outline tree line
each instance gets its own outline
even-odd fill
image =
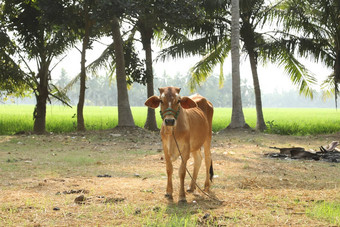
[[[312,74],[298,59],[307,57],[323,63],[334,71],[323,84],[324,96],[338,95],[338,86],[340,79],[340,2],[335,0],[286,0],[276,1],[254,0],[124,0],[5,0],[0,3],[0,79],[0,88],[2,96],[11,95],[23,96],[28,92],[33,92],[36,100],[36,107],[34,111],[34,133],[45,133],[46,104],[52,97],[69,106],[69,99],[66,92],[70,85],[79,80],[79,94],[77,108],[77,130],[85,130],[83,114],[85,99],[85,92],[92,92],[86,85],[88,73],[105,67],[111,76],[115,76],[117,90],[118,126],[134,126],[128,95],[128,86],[134,83],[139,83],[146,87],[145,98],[154,95],[155,82],[152,67],[154,59],[162,60],[197,55],[203,58],[191,68],[189,84],[192,91],[206,81],[216,66],[220,65],[221,69],[219,80],[220,86],[224,80],[222,67],[225,59],[231,54],[232,58],[232,118],[230,127],[234,128],[246,126],[242,109],[242,93],[246,90],[241,85],[239,70],[239,51],[245,52],[249,58],[253,79],[253,91],[257,115],[256,129],[263,131],[266,127],[262,110],[262,98],[257,69],[259,63],[271,62],[283,67],[301,94],[311,97],[315,94],[311,87],[316,82],[317,76]],[[51,73],[63,54],[78,43],[82,45],[78,50],[81,54],[79,75],[69,84],[63,87],[52,82]],[[94,62],[86,64],[86,51],[93,47],[94,42],[105,36],[111,36],[113,41]],[[157,130],[154,110],[149,108],[145,128],[152,130]],[[158,56],[152,56],[152,44],[155,40],[170,47],[163,48]],[[138,42],[142,44],[145,57],[141,60],[135,47]]]
[[[334,104],[332,100],[323,100],[321,92],[316,92],[313,99],[299,95],[297,89],[292,87],[290,90],[278,91],[274,91],[262,94],[263,100],[263,107],[272,108],[322,108],[333,108]],[[117,100],[112,97],[117,97],[117,92],[116,85],[114,81],[110,83],[110,78],[108,74],[105,76],[90,76],[86,83],[88,88],[85,99],[85,104],[93,106],[117,106]],[[216,86],[219,82],[219,75],[215,74],[205,80],[205,83],[198,87],[193,93],[201,94],[213,103],[214,107],[232,107],[232,91],[231,87],[232,81],[231,74],[225,74],[223,86],[218,88]],[[155,74],[154,83],[155,88],[171,85],[176,85],[181,84],[181,93],[185,95],[193,94],[188,84],[191,75],[177,74],[173,76],[168,76],[165,71],[163,75],[159,75]],[[130,106],[144,106],[145,98],[145,86],[134,82],[128,90]],[[241,79],[241,94],[243,107],[250,108],[255,108],[255,101],[253,88],[246,79]],[[79,81],[67,92],[71,105],[76,105],[78,100],[79,92]],[[71,81],[68,77],[61,77],[56,83],[57,86],[63,87]],[[34,99],[29,103],[34,105]],[[60,102],[51,102],[55,104],[60,104]]]
[[[276,90],[262,94],[263,102],[263,107],[268,108],[333,108],[334,104],[332,100],[323,100],[322,93],[316,92],[313,99],[299,95],[297,89],[293,87],[288,90]],[[117,106],[117,100],[113,97],[117,97],[117,90],[115,81],[111,81],[110,75],[89,75],[86,82],[87,90],[85,97],[85,105],[92,106]],[[232,83],[231,74],[225,74],[223,87],[215,88],[219,81],[219,75],[215,74],[206,79],[206,82],[197,88],[193,93],[198,93],[209,99],[213,103],[214,107],[232,107],[232,92],[231,85]],[[190,75],[177,74],[174,76],[167,75],[165,71],[163,75],[159,75],[155,74],[154,83],[155,88],[171,85],[176,85],[181,84],[181,93],[187,95],[192,94],[188,82],[190,79]],[[145,85],[135,82],[128,88],[129,102],[131,106],[144,106],[145,98]],[[255,108],[255,101],[253,88],[246,79],[241,79],[241,88],[242,106],[248,108]],[[79,94],[79,80],[65,93],[69,99],[69,104],[73,106],[77,105]],[[68,75],[65,69],[61,69],[60,77],[53,83],[59,87],[64,87],[70,83],[71,79]],[[11,98],[3,103],[12,104],[10,103],[21,104],[35,104],[34,97],[28,97],[22,98]],[[51,105],[58,105],[63,104],[57,100],[53,99]]]
[[[115,82],[109,83],[110,79],[109,75],[104,76],[90,76],[87,81],[88,90],[86,94],[85,101],[86,105],[107,106],[117,106],[117,100],[111,97],[117,97],[117,91]],[[225,78],[224,86],[220,88],[216,89],[216,84],[220,83],[218,75],[209,77],[205,83],[194,92],[201,94],[213,103],[215,107],[231,107],[231,76],[229,73]],[[155,75],[154,82],[154,86],[156,89],[160,87],[171,86],[182,84],[181,88],[181,92],[183,95],[187,95],[191,94],[190,88],[187,84],[189,80],[189,76],[178,74],[172,77],[165,74],[160,76]],[[128,88],[129,100],[131,106],[144,106],[145,98],[145,86],[135,82]],[[241,86],[242,94],[242,99],[245,107],[254,107],[254,97],[251,86],[247,84],[247,80],[242,80]],[[70,99],[70,103],[74,106],[77,102],[79,93],[78,86],[79,88],[79,80],[76,85],[72,87],[72,89],[68,90],[67,95]],[[70,79],[65,76],[66,71],[62,70],[60,79],[55,84],[62,87],[70,83]]]

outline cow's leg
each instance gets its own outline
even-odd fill
[[[206,177],[204,191],[209,192],[211,182],[209,181],[212,180],[213,174],[212,163],[210,147],[211,145],[211,141],[209,138],[204,144],[205,161],[206,171]]]
[[[183,149],[183,151],[181,155],[182,159],[181,164],[179,170],[180,185],[179,194],[179,203],[186,203],[186,197],[184,187],[184,181],[186,173],[186,168],[187,162],[189,158],[189,149]]]
[[[189,192],[194,192],[194,191],[196,188],[196,182],[199,170],[201,165],[202,159],[201,153],[200,150],[199,150],[192,152],[192,154],[194,159],[194,163],[193,178],[191,181],[190,186],[187,190]]]
[[[165,146],[163,146],[163,149],[166,162],[167,181],[167,185],[165,197],[171,200],[173,199],[173,188],[172,181],[173,167],[171,159],[169,155],[168,148]]]
[[[171,161],[166,161],[167,178],[167,187],[165,197],[171,200],[173,199],[173,191],[172,178],[173,170],[173,166]]]

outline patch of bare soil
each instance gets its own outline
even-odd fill
[[[7,169],[0,186],[0,220],[7,225],[53,226],[134,225],[151,225],[162,221],[168,222],[170,217],[184,217],[183,212],[194,218],[197,225],[204,226],[210,224],[225,226],[235,225],[248,226],[264,225],[269,226],[323,226],[331,224],[325,220],[312,218],[305,212],[318,201],[340,201],[340,164],[314,161],[315,160],[280,160],[264,157],[265,153],[271,152],[270,147],[304,147],[308,149],[316,149],[335,140],[339,140],[340,134],[302,137],[270,135],[247,130],[229,130],[213,135],[212,153],[215,176],[210,194],[215,200],[206,196],[199,191],[187,195],[188,205],[177,205],[179,181],[177,173],[181,160],[174,162],[174,202],[169,201],[164,197],[166,184],[165,163],[161,149],[161,141],[158,132],[151,132],[138,128],[116,128],[111,130],[60,135],[51,135],[33,139],[37,144],[42,144],[43,150],[37,150],[41,156],[55,153],[57,158],[65,151],[73,150],[89,157],[104,157],[98,161],[81,164],[74,162],[74,174],[65,164],[65,172],[39,165],[35,166],[39,174],[34,174],[34,164],[38,158],[32,158],[32,163],[18,162],[13,164],[33,168],[31,176],[20,175]],[[22,143],[28,144],[32,142],[32,136],[0,137],[0,143],[7,150],[0,150],[1,162],[6,162],[7,156],[15,154],[22,147]],[[203,163],[198,178],[198,184],[203,187],[205,167]],[[192,172],[192,158],[188,163],[189,172]],[[191,181],[187,174],[186,185]]]

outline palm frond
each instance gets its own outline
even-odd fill
[[[167,48],[162,49],[159,54],[156,58],[156,61],[160,60],[165,61],[166,59],[173,58],[173,59],[178,58],[182,58],[186,56],[204,55],[209,49],[213,49],[218,43],[218,41],[219,37],[215,36],[211,37],[205,37],[197,38],[193,40],[189,40],[181,42],[182,43],[175,44]]]
[[[70,90],[72,89],[72,88],[77,82],[80,78],[80,73],[72,79],[65,87],[60,89],[62,91],[60,92],[66,93]]]
[[[300,94],[304,94],[306,97],[313,98],[313,92],[312,86],[316,84],[316,79],[314,75],[301,63],[297,59],[294,55],[294,50],[298,49],[299,45],[299,40],[294,38],[287,40],[282,39],[269,42],[268,41],[262,45],[260,47],[259,55],[264,63],[265,62],[269,61],[283,67],[285,71],[290,77],[292,83],[298,87]]]
[[[320,60],[328,67],[334,67],[335,57],[333,52],[333,48],[327,38],[301,38],[299,39],[298,54],[302,57],[313,56],[316,61]]]
[[[335,93],[335,87],[334,74],[332,74],[328,76],[326,80],[323,81],[321,85],[322,94],[322,98],[325,102],[328,99],[333,98],[333,97]]]
[[[283,66],[285,71],[290,77],[290,78],[294,85],[298,86],[299,92],[300,94],[304,94],[305,96],[310,98],[313,99],[313,92],[312,85],[316,84],[316,80],[314,75],[302,64],[293,56],[293,54],[292,54],[288,52],[280,54],[280,59],[278,63],[279,66]]]
[[[255,26],[259,25],[263,28],[264,25],[268,25],[274,23],[276,20],[277,22],[277,17],[281,16],[282,12],[280,9],[281,4],[286,0],[280,0],[278,1],[273,3],[271,2],[263,7],[263,10],[259,11],[258,14],[257,18],[259,18],[259,20],[257,21]]]
[[[58,100],[63,103],[63,104],[68,106],[72,108],[73,107],[69,104],[71,100],[69,98],[66,93],[66,90],[60,89],[56,86],[52,84],[49,85],[53,87],[49,92],[49,93],[52,97],[53,98]]]
[[[154,32],[154,37],[158,46],[159,46],[162,48],[164,44],[169,43],[174,44],[184,42],[189,40],[185,34],[183,34],[183,32],[177,29],[170,28],[167,26],[162,29],[164,30],[159,30]]]
[[[112,43],[103,51],[101,55],[87,66],[86,67],[86,71],[93,74],[97,76],[97,71],[99,68],[106,67],[110,67],[110,58],[114,56],[113,51],[113,43]],[[62,92],[66,92],[72,89],[72,88],[77,82],[80,78],[80,73],[79,73],[63,88],[61,90]]]
[[[223,67],[223,63],[225,58],[227,57],[230,50],[231,46],[230,40],[226,38],[224,42],[220,42],[215,48],[211,50],[198,62],[194,65],[194,67],[190,69],[191,77],[189,82],[189,86],[191,90],[192,91],[196,90],[196,86],[199,85],[206,80],[208,76],[210,76],[212,72],[216,65],[220,63],[222,68]],[[220,74],[220,86],[222,86],[223,80],[222,76],[224,75]],[[224,71],[220,71],[221,74]]]
[[[224,64],[224,59],[221,59],[220,66],[219,82],[219,87],[220,89],[223,88],[224,82],[224,69],[223,71]]]
[[[112,42],[102,53],[101,55],[86,67],[87,71],[89,71],[95,74],[95,73],[99,68],[106,67],[112,63],[114,56],[114,46]]]

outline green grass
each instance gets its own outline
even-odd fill
[[[340,225],[340,202],[316,202],[313,208],[307,210],[307,214],[312,217],[323,220],[327,220],[330,223],[334,225]]]
[[[151,209],[145,208],[143,210],[150,210],[141,216],[141,222],[145,226],[197,226],[198,224],[197,216],[201,216],[205,215],[201,213],[195,215],[191,214],[197,212],[189,206],[179,207],[174,205],[166,207],[162,206],[158,206]]]
[[[270,133],[288,135],[305,135],[326,134],[340,131],[340,114],[334,109],[321,109],[303,108],[299,109],[293,108],[263,108],[264,116],[268,128],[266,132]],[[22,131],[33,131],[33,115],[34,105],[1,105],[0,112],[0,134],[7,135]],[[51,106],[47,106],[46,127],[47,131],[56,133],[76,131],[76,107],[70,108],[62,106]],[[87,130],[96,130],[113,128],[117,125],[118,119],[118,114],[117,107],[105,107],[85,106],[84,111],[85,122]],[[231,116],[231,108],[215,108],[213,122],[213,129],[215,132],[223,129],[229,125]],[[132,111],[136,126],[143,127],[145,122],[147,111],[147,107],[132,107]],[[254,108],[244,108],[245,119],[248,125],[253,128],[256,126],[256,112]],[[158,126],[161,126],[161,119],[156,108],[156,115]]]

